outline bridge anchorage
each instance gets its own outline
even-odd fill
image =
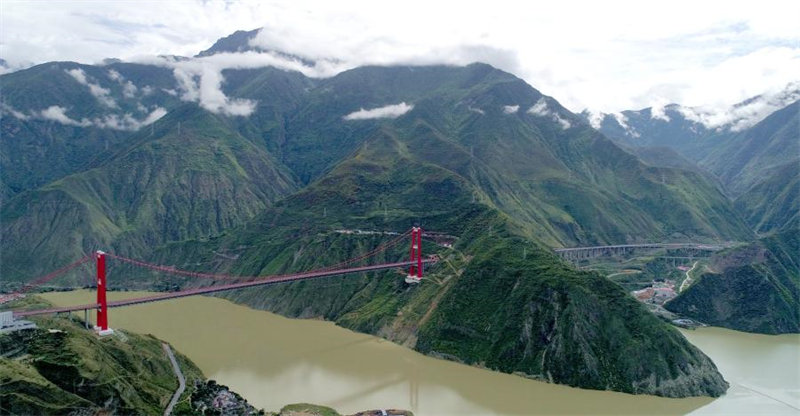
[[[6,296],[0,296],[0,303],[17,298],[24,292],[49,281],[93,259],[96,261],[97,281],[96,303],[70,306],[28,310],[12,310],[12,319],[30,316],[84,311],[87,328],[89,323],[88,310],[96,310],[96,324],[93,329],[101,336],[111,335],[115,332],[109,328],[109,309],[198,295],[288,282],[375,271],[409,267],[409,272],[405,280],[410,284],[418,284],[422,280],[424,264],[439,262],[438,256],[432,255],[422,258],[422,228],[415,227],[390,241],[382,244],[367,253],[340,263],[320,269],[289,274],[264,276],[243,276],[180,270],[173,267],[153,264],[101,251],[94,252],[71,264],[34,280],[27,284],[19,291]],[[107,301],[107,284],[106,261],[108,257],[139,267],[192,278],[203,278],[225,283],[122,300]],[[400,243],[411,234],[411,259],[405,261],[358,266],[354,266],[353,263],[365,260]]]

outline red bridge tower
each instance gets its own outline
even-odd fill
[[[405,280],[406,283],[420,283],[423,276],[423,267],[421,250],[422,248],[422,231],[421,227],[413,227],[411,233],[410,261],[416,261],[416,265],[412,264],[409,269],[409,273]]]
[[[100,336],[103,336],[113,334],[113,330],[108,328],[108,312],[106,294],[106,254],[102,251],[96,251],[97,275],[97,302],[98,306],[97,313],[96,324],[94,328]]]

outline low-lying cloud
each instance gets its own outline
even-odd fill
[[[505,105],[503,108],[503,112],[506,114],[512,114],[517,113],[519,109],[519,105]]]
[[[76,68],[77,69],[64,70],[79,83],[88,87],[91,94],[103,105],[109,108],[118,108],[118,105],[110,95],[110,90],[102,87],[97,83],[90,80],[82,69]]]
[[[559,124],[563,130],[569,129],[571,127],[571,123],[567,120],[562,117],[557,113],[549,108],[544,98],[540,98],[527,112],[534,115],[541,117],[546,117]]]
[[[68,109],[62,106],[54,105],[39,111],[31,111],[26,114],[16,110],[7,105],[3,105],[2,110],[18,119],[25,120],[40,120],[51,121],[66,125],[80,127],[94,127],[106,129],[129,131],[135,131],[156,121],[167,114],[167,110],[161,107],[157,107],[152,111],[143,119],[137,119],[131,113],[126,113],[121,115],[115,114],[109,114],[98,117],[90,118],[83,118],[79,120],[69,117],[67,114]]]
[[[66,108],[61,106],[51,106],[38,113],[38,115],[41,119],[55,121],[62,124],[84,127],[89,127],[92,123],[85,119],[81,121],[75,120],[66,115]],[[37,114],[33,113],[35,117]]]
[[[320,60],[310,66],[299,60],[269,52],[246,51],[235,53],[220,53],[208,56],[186,59],[177,59],[169,57],[142,57],[134,59],[135,62],[171,68],[178,85],[178,90],[164,90],[164,92],[178,96],[184,101],[197,102],[202,107],[214,113],[235,116],[250,116],[258,103],[254,100],[226,97],[221,88],[225,80],[222,71],[228,69],[249,69],[267,67],[274,67],[288,71],[296,71],[313,78],[329,77],[349,68],[332,61]]]
[[[774,112],[800,99],[800,82],[790,84],[785,89],[766,93],[731,107],[723,106],[678,107],[678,111],[689,120],[699,123],[710,129],[728,129],[735,132],[743,130],[753,126]]]
[[[134,98],[138,91],[138,87],[129,80],[126,80],[120,73],[112,69],[108,71],[108,76],[113,80],[118,82],[122,86],[123,90],[123,95],[127,98]],[[153,89],[149,87],[151,90]]]
[[[402,101],[401,103],[367,110],[363,108],[359,110],[346,115],[342,118],[345,120],[363,120],[370,119],[393,118],[400,117],[413,109],[413,104],[408,104]]]

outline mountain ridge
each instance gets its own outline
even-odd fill
[[[201,103],[185,103],[174,79],[159,85],[158,100],[168,112],[161,119],[128,137],[124,146],[100,152],[88,171],[79,168],[44,185],[21,191],[4,206],[2,260],[25,274],[66,259],[51,254],[68,246],[74,255],[101,247],[175,267],[253,276],[309,269],[369,251],[378,241],[334,232],[339,229],[403,230],[414,224],[457,236],[455,252],[441,251],[455,270],[431,269],[440,286],[429,280],[414,290],[387,271],[353,278],[299,283],[226,295],[238,302],[292,316],[322,317],[356,330],[378,334],[430,354],[568,385],[679,397],[722,394],[728,386],[709,359],[666,324],[657,320],[619,287],[596,274],[578,271],[559,260],[547,247],[568,245],[687,239],[706,241],[753,238],[751,231],[718,186],[699,172],[645,164],[581,119],[517,77],[482,63],[467,66],[359,67],[322,80],[275,68],[221,69],[220,95],[231,100],[247,100],[253,107],[248,115],[216,114]],[[126,270],[125,286],[148,285],[162,289],[188,287],[201,283]],[[137,86],[148,85],[146,68],[114,65],[125,78],[140,70]],[[38,250],[51,264],[35,264],[30,256]],[[108,96],[124,104],[124,90],[109,90]],[[405,249],[384,254],[383,260],[403,258]],[[84,72],[103,89],[98,72]],[[87,113],[101,101],[93,95]],[[426,252],[443,250],[427,243]]]

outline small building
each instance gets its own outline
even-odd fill
[[[12,332],[24,329],[33,329],[37,327],[35,323],[26,320],[14,319],[12,311],[6,311],[4,312],[0,312],[0,334]]]

